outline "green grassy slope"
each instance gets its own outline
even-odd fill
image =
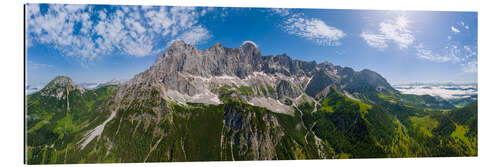
[[[113,94],[117,87],[115,86],[108,86],[88,91],[82,94],[78,90],[69,91],[69,100],[65,94],[61,99],[50,96],[42,96],[40,92],[27,96],[27,135],[27,150],[30,158],[27,159],[27,163],[31,164],[50,163],[63,162],[62,151],[66,154],[66,149],[80,139],[82,133],[96,126],[106,118],[108,112],[106,112],[105,101]],[[69,102],[69,111],[67,105]]]

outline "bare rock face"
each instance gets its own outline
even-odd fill
[[[271,56],[262,56],[261,52],[253,44],[247,43],[238,48],[227,48],[218,43],[205,50],[199,50],[192,46],[180,41],[174,41],[166,52],[157,59],[154,66],[155,70],[164,72],[168,74],[176,72],[186,73],[197,76],[206,77],[227,75],[228,76],[234,76],[243,79],[255,72],[262,72],[271,74],[280,73],[286,76],[310,76],[315,70],[316,63],[293,60],[289,57],[285,55]]]
[[[335,78],[329,75],[328,72],[329,71],[324,70],[316,73],[315,74],[311,79],[311,80],[307,86],[306,90],[305,90],[308,95],[315,97],[320,94],[324,89],[328,90],[329,87],[335,82]]]
[[[253,43],[246,43],[238,48],[227,48],[218,43],[205,50],[199,50],[193,46],[180,41],[174,41],[164,54],[158,57],[154,65],[147,70],[137,75],[120,89],[123,94],[130,94],[130,96],[138,96],[138,91],[150,93],[154,90],[160,93],[161,98],[181,103],[192,102],[196,103],[221,104],[221,95],[230,96],[236,96],[240,99],[253,105],[264,107],[276,112],[287,113],[282,110],[290,110],[290,106],[284,105],[285,101],[298,103],[295,99],[303,95],[318,98],[327,93],[331,87],[354,94],[356,89],[360,86],[378,89],[392,89],[382,76],[368,70],[356,72],[352,68],[336,66],[327,62],[321,63],[301,61],[292,59],[284,54],[273,56],[263,56],[258,48]],[[233,94],[225,95],[228,91]],[[140,90],[127,90],[131,88]]]
[[[255,112],[251,112],[245,111],[246,109],[231,107],[225,108],[223,133],[230,137],[225,139],[225,142],[234,145],[238,151],[235,151],[231,157],[237,156],[238,157],[244,157],[244,159],[265,160],[277,159],[278,155],[276,149],[282,138],[285,134],[283,128],[281,128],[276,117],[268,113],[265,113],[258,117]],[[262,120],[262,124],[254,123]]]

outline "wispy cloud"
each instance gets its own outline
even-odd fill
[[[418,58],[419,58],[435,62],[450,62],[448,61],[458,62],[459,60],[459,58],[454,54],[441,54],[435,53],[431,50],[426,48],[421,42],[420,44],[416,45],[415,48],[416,49]]]
[[[462,60],[461,64],[465,73],[477,73],[478,69],[477,51],[477,47],[472,47],[465,45],[464,44],[463,49],[461,49],[457,47],[454,49],[458,50],[456,54],[460,54],[462,58]]]
[[[285,18],[281,27],[286,32],[290,34],[305,38],[305,39],[313,41],[320,45],[329,46],[336,46],[341,44],[340,39],[347,35],[341,30],[333,26],[329,25],[322,20],[317,18],[307,18],[301,13],[294,13],[292,14],[289,10],[285,9],[272,9],[275,13]]]
[[[32,69],[50,68],[54,66],[53,65],[40,63],[37,63],[30,60],[30,61],[27,62],[27,68]]]
[[[378,34],[374,34],[363,32],[362,32],[360,36],[366,41],[369,46],[376,48],[383,49],[388,47],[386,40],[387,42],[387,40],[384,35]]]
[[[360,37],[370,46],[377,49],[382,50],[389,47],[391,42],[397,45],[400,49],[413,48],[406,51],[414,51],[417,58],[433,62],[442,63],[447,62],[462,66],[463,72],[468,73],[477,73],[477,52],[475,51],[477,47],[472,47],[465,45],[458,41],[462,31],[466,32],[470,27],[462,21],[450,26],[451,34],[447,36],[447,40],[448,44],[444,47],[440,47],[431,49],[422,42],[415,42],[416,38],[410,25],[411,22],[406,15],[400,15],[393,19],[385,20],[378,24],[378,28],[377,31],[364,31],[360,33]]]
[[[468,25],[464,25],[466,24],[462,21],[461,20],[460,25],[466,29],[469,29],[469,26]]]
[[[434,62],[442,63],[447,62],[453,63],[462,66],[462,72],[467,73],[477,73],[477,53],[476,51],[477,47],[472,48],[469,46],[465,45],[462,47],[455,45],[449,45],[443,48],[444,49],[439,49],[435,52],[425,46],[421,43],[414,47],[417,53],[416,54],[418,58]]]
[[[210,38],[211,36],[207,30],[202,27],[194,27],[194,28],[181,34],[178,39],[183,41],[189,44],[195,45]]]
[[[472,61],[465,63],[463,66],[463,71],[467,73],[477,73],[478,70],[477,61]]]
[[[451,31],[455,33],[460,33],[460,30],[456,28],[453,26],[451,26]]]
[[[453,33],[453,34],[458,35],[460,32],[469,30],[470,29],[469,25],[465,24],[465,22],[463,21],[459,21],[461,22],[457,22],[454,26],[453,24],[450,28]]]
[[[276,14],[280,15],[281,16],[287,16],[291,14],[289,13],[291,13],[289,9],[283,8],[272,8],[271,10]]]
[[[376,48],[383,49],[388,47],[388,42],[393,42],[399,46],[399,48],[407,48],[413,43],[415,39],[413,33],[408,26],[410,22],[406,15],[399,15],[397,18],[389,20],[382,21],[379,25],[377,33],[372,33],[365,31],[359,35],[366,41],[369,46]]]
[[[467,45],[459,40],[470,34],[470,27],[464,21],[460,21],[451,26],[451,31],[453,34],[453,38],[458,40],[451,41],[445,49],[445,54],[452,55],[459,58],[458,62],[462,67],[463,73],[477,73],[478,68],[477,63],[478,65],[477,52],[477,44],[471,44]]]
[[[96,14],[92,6],[80,5],[62,5],[58,4],[50,5],[46,12],[41,12],[39,4],[28,4],[26,12],[28,41],[30,48],[35,42],[52,46],[66,55],[76,57],[83,61],[90,61],[100,56],[104,56],[116,53],[126,55],[138,57],[153,55],[164,49],[165,46],[157,45],[163,41],[167,42],[174,39],[182,39],[191,44],[196,44],[210,37],[209,32],[198,22],[201,12],[192,7],[159,7],[137,6],[112,6],[113,13],[107,10],[99,10]],[[90,19],[95,15],[96,19]]]
[[[467,73],[477,73],[477,52],[475,51],[477,47],[472,48],[466,45],[462,47],[455,45],[449,45],[442,49],[440,49],[436,52],[429,49],[421,43],[420,43],[414,47],[417,53],[416,54],[418,58],[434,62],[442,63],[447,62],[453,63],[458,65],[462,67],[462,72]]]

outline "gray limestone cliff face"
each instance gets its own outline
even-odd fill
[[[227,76],[241,79],[245,79],[257,72],[272,75],[280,75],[292,78],[309,77],[313,75],[317,70],[315,62],[306,62],[292,59],[286,55],[270,56],[262,56],[261,52],[254,45],[247,43],[238,48],[227,48],[218,43],[205,50],[198,50],[193,46],[180,41],[175,41],[165,53],[158,57],[154,65],[146,72],[152,74],[142,74],[154,77],[169,89],[175,90],[187,95],[192,96],[201,93],[196,87],[191,76],[206,78]],[[288,90],[279,92],[294,97],[300,95],[302,90],[294,89],[286,82],[279,80],[269,85],[273,87],[280,86],[281,90],[285,89]],[[283,94],[277,95],[281,98]]]
[[[287,100],[296,98],[302,95],[318,98],[327,93],[332,87],[342,92],[347,90],[350,94],[363,93],[358,90],[394,90],[384,78],[377,73],[367,70],[356,72],[352,68],[336,66],[328,62],[318,64],[313,61],[307,61],[295,60],[284,54],[273,56],[263,56],[259,49],[251,43],[247,43],[237,48],[227,48],[218,43],[204,50],[200,50],[193,46],[180,41],[174,41],[164,54],[160,55],[150,68],[139,74],[122,86],[118,92],[121,96],[128,97],[129,101],[142,95],[146,99],[148,94],[158,92],[162,98],[186,102],[194,102],[216,104],[220,104],[219,89],[225,85],[235,86],[236,90],[243,86],[253,93],[245,93],[242,98],[251,104],[272,109],[271,106],[281,106],[280,111],[287,108],[283,103]]]
[[[286,55],[270,56],[262,56],[261,52],[254,45],[247,43],[238,48],[227,48],[218,43],[205,50],[199,50],[192,46],[180,41],[174,41],[166,52],[157,59],[153,69],[167,73],[182,72],[191,74],[197,76],[207,77],[214,76],[221,76],[225,75],[238,77],[242,79],[245,78],[254,72],[275,73],[280,73],[286,76],[311,76],[315,69],[316,63],[312,62],[306,62],[292,59]]]
[[[231,151],[232,156],[243,157],[243,159],[264,160],[268,160],[277,159],[277,146],[285,135],[284,131],[281,127],[276,117],[269,113],[263,113],[263,115],[257,116],[255,112],[243,111],[247,109],[229,107],[225,109],[223,133],[228,136],[224,142],[233,145],[235,152]],[[263,122],[261,124],[257,123],[259,121]],[[224,151],[231,148],[222,149]]]
[[[231,76],[236,76],[240,78],[244,78],[254,71],[257,71],[261,68],[262,60],[260,59],[261,55],[260,51],[250,44],[247,44],[239,48],[226,48],[218,43],[205,50],[199,50],[192,46],[180,41],[174,41],[166,52],[157,59],[153,69],[164,72],[168,75],[174,73],[178,72],[192,74],[192,75],[205,77],[226,75]]]
[[[328,76],[328,71],[322,70],[324,71],[317,72],[311,79],[305,91],[309,96],[316,97],[321,92],[329,87],[335,82],[335,78],[329,75]]]

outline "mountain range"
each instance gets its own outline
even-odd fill
[[[238,48],[227,48],[218,43],[203,51],[181,41],[174,41],[166,52],[159,56],[150,68],[136,75],[130,80],[120,84],[105,84],[92,89],[85,89],[74,83],[69,77],[59,76],[46,85],[43,89],[26,97],[27,122],[26,131],[26,164],[62,163],[150,162],[263,160],[360,158],[466,156],[477,156],[477,100],[458,108],[444,99],[426,95],[408,95],[396,90],[379,74],[370,70],[355,71],[351,68],[334,65],[328,62],[319,63],[292,59],[287,54],[263,56],[255,44],[247,43]]]

